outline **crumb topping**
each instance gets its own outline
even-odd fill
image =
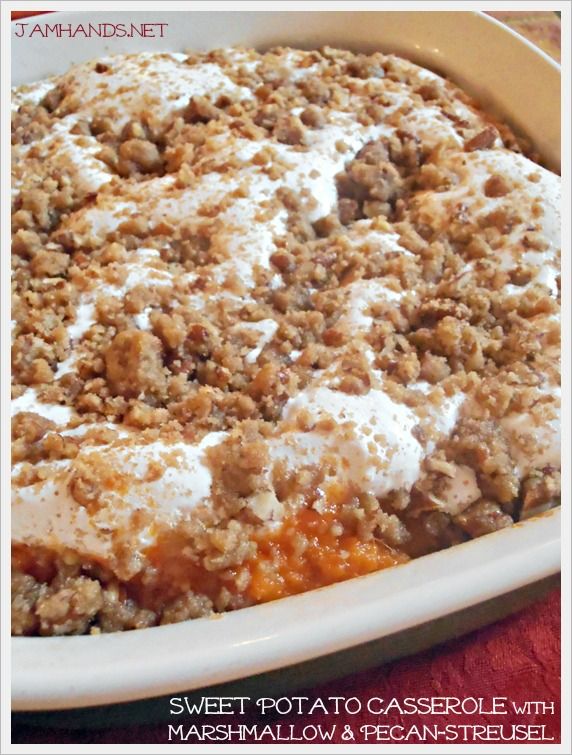
[[[403,59],[378,53],[367,56],[329,48],[308,52],[279,47],[264,53],[238,48],[200,54],[148,53],[110,57],[75,66],[65,75],[14,90],[12,120],[13,632],[17,634],[72,634],[138,628],[239,608],[362,574],[493,531],[552,506],[559,496],[560,183],[525,143],[450,82]]]

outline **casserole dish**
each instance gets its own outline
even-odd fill
[[[14,705],[21,710],[71,707],[118,702],[219,683],[331,653],[396,632],[491,598],[550,575],[558,569],[559,512],[553,512],[527,523],[387,571],[226,616],[118,635],[65,638],[28,638],[13,640]],[[212,14],[192,13],[166,14],[167,31],[163,40],[153,40],[153,49],[206,49],[234,44],[266,47],[282,43],[310,48],[326,44],[349,48],[395,52],[446,74],[529,138],[550,166],[558,165],[559,79],[557,67],[519,38],[482,16],[468,13],[352,13],[350,25],[345,13],[221,13]],[[15,84],[64,71],[70,64],[101,55],[100,39],[70,40],[64,47],[59,40],[55,56],[48,47],[52,39],[39,37],[25,43],[13,40]],[[150,40],[111,38],[106,52],[120,52],[148,49]],[[79,22],[79,14],[52,15],[50,23]],[[91,23],[106,22],[105,14],[81,14]],[[114,21],[131,21],[133,14],[114,14]],[[137,14],[140,21],[158,22],[152,14]],[[483,66],[484,39],[491,49]],[[532,92],[536,99],[534,108],[525,105]],[[463,47],[456,43],[462,25]],[[479,70],[478,83],[470,74]],[[506,70],[516,71],[513,80]]]

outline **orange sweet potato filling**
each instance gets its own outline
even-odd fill
[[[148,558],[157,568],[161,585],[151,589],[142,586],[137,592],[144,603],[151,606],[189,590],[206,595],[214,599],[223,586],[233,593],[238,593],[234,581],[237,571],[247,569],[250,575],[250,580],[244,594],[247,603],[261,603],[303,592],[406,562],[409,557],[379,541],[364,542],[344,528],[335,528],[339,523],[335,511],[319,513],[312,509],[302,509],[286,519],[278,529],[260,535],[257,539],[258,549],[256,555],[238,567],[210,572],[185,555],[184,542],[177,533],[166,533],[147,553]]]
[[[292,514],[275,530],[261,532],[257,538],[257,550],[254,556],[237,566],[210,571],[197,562],[197,553],[188,549],[188,541],[180,531],[164,531],[146,554],[153,571],[144,573],[124,584],[127,594],[136,599],[141,606],[158,611],[172,600],[189,591],[204,595],[215,601],[223,587],[236,596],[239,605],[250,605],[269,601],[321,587],[406,562],[409,558],[405,553],[392,549],[383,542],[372,540],[365,542],[357,537],[352,528],[343,527],[334,503],[329,510],[320,513],[310,508],[303,508]],[[12,555],[14,568],[43,581],[50,581],[55,573],[55,553],[23,546],[14,546]],[[248,574],[244,591],[237,588],[237,576],[246,570]]]
[[[344,532],[340,535],[334,533],[333,527],[337,522],[334,512],[319,513],[311,509],[302,509],[284,523],[278,531],[259,540],[257,557],[247,564],[252,576],[248,591],[254,602],[264,602],[303,592],[402,563],[408,560],[406,555],[391,549],[383,543],[375,540],[367,542],[360,541],[355,535]],[[296,535],[302,536],[309,541],[301,555],[297,553]]]

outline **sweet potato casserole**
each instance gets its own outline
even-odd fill
[[[515,135],[444,78],[395,56],[354,54],[330,48],[309,52],[280,48],[263,54],[242,48],[199,55],[145,53],[105,58],[13,92],[13,423],[13,634],[53,635],[109,632],[180,621],[260,603],[379,570],[505,527],[556,504],[559,496],[560,182]]]

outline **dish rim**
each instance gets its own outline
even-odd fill
[[[233,680],[315,658],[394,633],[500,595],[558,572],[560,565],[560,509],[555,509],[537,518],[399,566],[277,601],[210,618],[165,626],[98,636],[12,638],[12,699],[14,711],[62,709],[125,702]],[[493,25],[559,72],[561,67],[539,48],[497,20],[473,10],[464,14]],[[205,665],[199,654],[219,637],[217,662]],[[316,594],[335,613],[316,612],[311,604]],[[147,645],[154,647],[158,641],[167,646],[158,659],[144,652]],[[52,20],[90,15],[90,11],[51,13]],[[349,608],[358,601],[358,623],[348,621]],[[90,676],[77,674],[92,663]],[[63,663],[58,658],[72,654],[72,663]],[[366,597],[372,589],[377,596],[372,600]],[[291,15],[309,13],[304,11],[288,11]],[[375,11],[382,15],[400,11]],[[438,13],[421,11],[405,14]],[[428,591],[428,584],[439,589]]]
[[[12,638],[12,701],[14,711],[34,711],[87,707],[156,697],[232,681],[320,657],[384,637],[483,602],[557,573],[560,567],[560,508],[555,508],[539,517],[391,568],[276,601],[210,617],[133,631],[96,635]],[[214,664],[208,654],[215,646],[218,652]],[[149,653],[160,644],[165,648],[158,654]],[[318,594],[321,611],[313,605]]]

